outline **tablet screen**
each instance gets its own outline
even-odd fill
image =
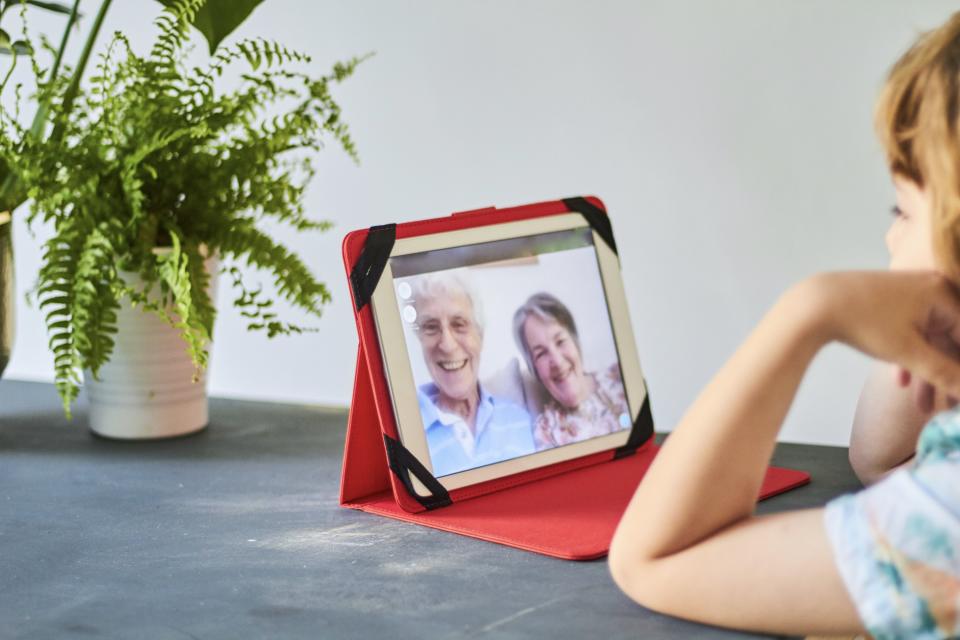
[[[423,427],[434,475],[440,477],[627,430],[633,425],[592,233],[588,227],[573,229],[390,257],[390,266]]]

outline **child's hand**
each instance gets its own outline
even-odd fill
[[[960,397],[960,297],[951,283],[941,275],[933,272],[848,272],[823,274],[810,279],[797,287],[823,315],[829,338],[840,340],[871,356],[900,365],[898,380],[904,386],[917,377],[915,399],[918,407],[927,413],[932,410],[937,389],[951,399]]]

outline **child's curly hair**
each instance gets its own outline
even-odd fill
[[[931,217],[934,250],[943,267],[956,280],[960,280],[960,12],[956,12],[944,25],[922,35],[917,41],[893,66],[877,103],[875,124],[879,138],[885,149],[891,171],[912,180],[929,191],[932,206]]]

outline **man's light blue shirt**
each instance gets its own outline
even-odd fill
[[[472,441],[472,453],[468,428],[462,417],[442,410],[436,404],[439,391],[435,383],[431,382],[420,387],[418,391],[419,406],[425,427],[434,476],[439,477],[525,455],[535,452],[531,417],[527,411],[508,400],[493,397],[481,387],[477,411],[475,435]]]

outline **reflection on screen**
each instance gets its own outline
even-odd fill
[[[632,424],[591,231],[584,228],[394,257],[390,260],[408,351],[434,475],[444,476],[631,428]]]

